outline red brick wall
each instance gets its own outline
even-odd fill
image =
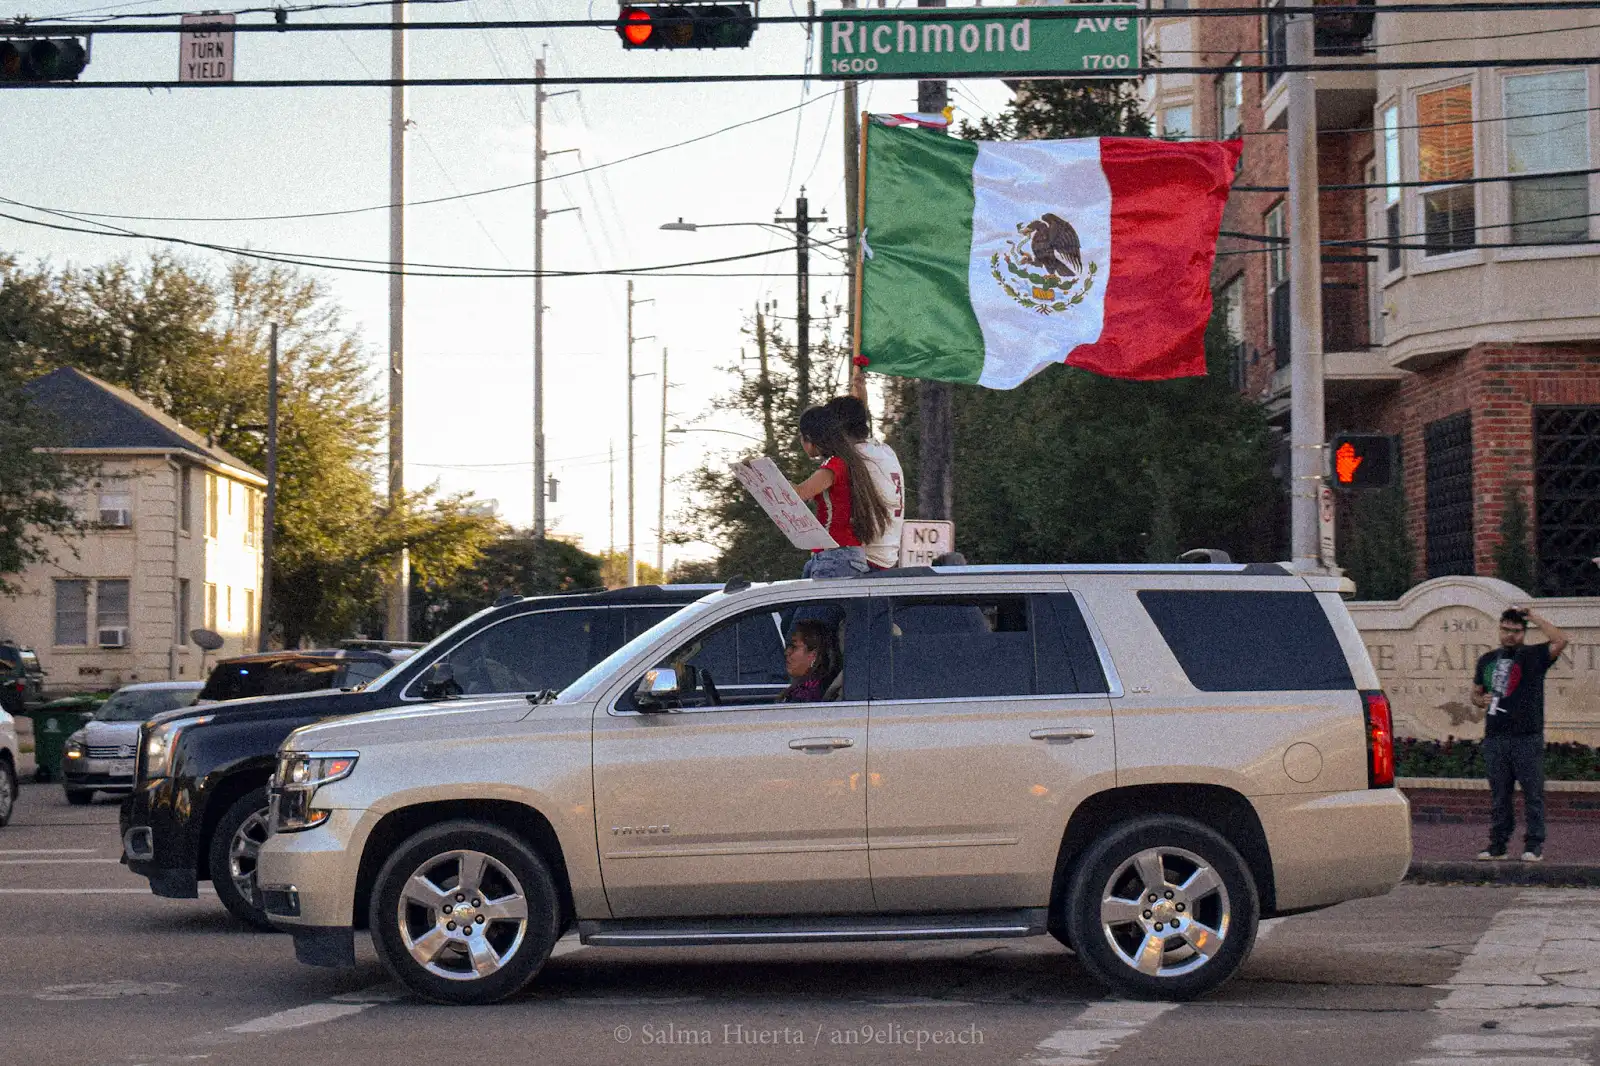
[[[1488,823],[1490,811],[1490,793],[1486,790],[1407,788],[1402,790],[1410,802],[1413,821],[1436,823]],[[1600,822],[1600,792],[1587,792],[1546,790],[1546,820],[1564,822]],[[1517,823],[1525,826],[1523,795],[1519,789],[1513,798]]]

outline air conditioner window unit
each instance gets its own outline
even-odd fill
[[[123,648],[128,646],[128,628],[120,627],[107,627],[98,629],[98,645],[103,648]]]
[[[99,525],[104,527],[121,528],[131,527],[131,512],[126,509],[100,509],[99,514]]]

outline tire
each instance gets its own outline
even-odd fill
[[[549,864],[520,839],[497,826],[474,821],[448,821],[421,831],[401,843],[385,862],[374,884],[368,922],[379,957],[390,974],[421,998],[447,1005],[480,1005],[498,1002],[519,993],[541,970],[560,933],[561,907]],[[470,936],[449,916],[466,915]],[[481,891],[454,891],[464,883]],[[479,914],[491,906],[499,913]]]
[[[238,797],[226,810],[214,828],[208,846],[208,863],[213,887],[225,908],[238,920],[260,931],[275,931],[263,908],[256,880],[256,863],[260,847],[266,840],[268,828],[268,799],[264,785]]]
[[[84,806],[88,805],[92,802],[94,793],[93,790],[79,790],[65,789],[65,795],[66,799],[69,804],[75,806]]]
[[[1067,897],[1066,925],[1079,959],[1091,975],[1117,992],[1143,998],[1188,1000],[1216,989],[1236,972],[1252,949],[1259,917],[1259,901],[1253,877],[1237,850],[1219,833],[1194,820],[1173,816],[1151,816],[1130,820],[1107,831],[1088,848],[1076,865]]]
[[[10,821],[15,809],[15,804],[18,797],[18,780],[15,769],[9,758],[0,757],[0,827],[7,825]]]

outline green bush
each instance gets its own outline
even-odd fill
[[[1482,778],[1486,772],[1482,752],[1482,742],[1448,737],[1444,741],[1403,738],[1396,741],[1395,752],[1397,777]],[[1600,749],[1573,742],[1546,744],[1544,765],[1546,779],[1560,781],[1600,781]]]

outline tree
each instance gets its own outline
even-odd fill
[[[520,531],[491,542],[472,565],[460,567],[443,580],[427,580],[414,575],[412,600],[413,634],[419,639],[430,639],[470,615],[493,604],[502,596],[534,596],[593,589],[601,585],[601,560],[570,543],[552,538],[534,538],[530,531]]]
[[[609,551],[599,553],[601,584],[608,589],[628,586],[628,564],[626,551]],[[641,559],[636,560],[637,584],[642,585],[662,584],[665,576],[652,565]]]
[[[997,140],[1055,139],[1102,136],[1151,136],[1151,122],[1143,112],[1135,79],[1095,81],[1048,80],[1020,82],[1014,97],[998,118],[984,118],[976,124],[963,122],[959,131],[966,139]]]
[[[1499,527],[1500,539],[1493,552],[1496,576],[1521,589],[1532,592],[1535,587],[1534,565],[1529,545],[1529,517],[1519,489],[1508,480],[1503,489],[1504,502]]]
[[[1398,478],[1393,485],[1381,490],[1344,493],[1351,503],[1352,517],[1348,525],[1348,544],[1341,544],[1341,561],[1348,575],[1356,585],[1357,595],[1364,600],[1396,600],[1414,584],[1415,549],[1406,525],[1406,500],[1403,487]]]

